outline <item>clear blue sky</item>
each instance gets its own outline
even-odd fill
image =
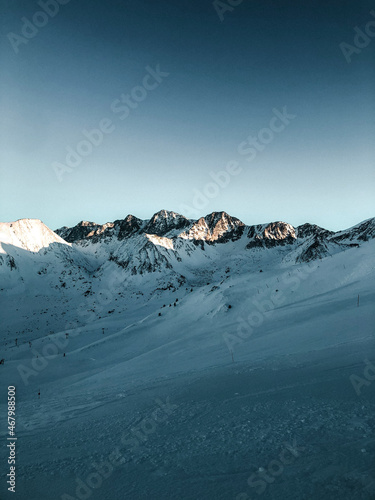
[[[374,193],[375,131],[375,37],[348,63],[339,47],[341,42],[353,43],[355,26],[363,28],[371,19],[372,2],[343,0],[299,2],[292,0],[246,0],[220,19],[211,0],[140,0],[136,2],[123,0],[70,0],[26,43],[17,44],[18,54],[8,37],[10,31],[20,36],[24,17],[30,20],[41,8],[34,0],[1,1],[3,9],[0,88],[1,98],[1,155],[0,220],[10,221],[26,217],[42,219],[52,229],[65,225],[73,225],[83,219],[102,223],[124,217],[129,213],[145,219],[163,207],[180,213],[183,205],[193,207],[195,190],[202,192],[212,180],[209,173],[224,170],[229,160],[238,162],[242,171],[196,210],[201,216],[216,210],[224,210],[249,224],[281,220],[297,225],[308,221],[335,230],[345,228],[375,215]],[[60,183],[52,166],[54,162],[64,163],[68,146],[75,148],[85,138],[81,130],[96,128],[104,118],[110,119],[115,129],[72,171],[64,174]],[[281,109],[297,116],[263,148],[250,163],[238,151],[238,145],[270,124],[274,108]],[[143,83],[147,66],[155,69],[159,63],[161,72],[169,73],[123,120],[110,108],[113,102]]]

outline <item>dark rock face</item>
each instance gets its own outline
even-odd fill
[[[118,229],[118,240],[122,240],[131,236],[135,234],[141,230],[143,224],[142,220],[132,215],[128,215],[125,219],[121,220],[116,220],[114,223],[115,228]]]
[[[204,219],[210,232],[210,236],[205,240],[211,243],[225,243],[229,241],[236,241],[241,237],[244,231],[245,225],[243,222],[236,218],[231,216],[225,212],[213,212],[205,217]]]
[[[206,242],[207,244],[224,243],[237,240],[242,236],[245,226],[239,219],[232,217],[225,212],[214,212],[192,223],[189,229],[180,235],[183,238],[193,241],[193,243],[198,244],[198,242]]]
[[[247,235],[250,240],[246,247],[247,249],[264,247],[267,248],[271,248],[276,246],[293,244],[296,240],[296,236],[294,228],[289,224],[282,222],[274,222],[265,226],[263,225],[251,226],[248,231]]]
[[[330,240],[337,242],[341,242],[345,240],[352,241],[354,240],[365,241],[375,238],[375,218],[371,218],[347,230],[336,233]]]
[[[102,225],[91,222],[82,221],[71,229],[65,226],[55,231],[56,233],[66,241],[70,243],[86,240],[91,240],[94,244],[104,238],[115,236],[120,240],[139,232],[143,224],[143,221],[129,214],[124,220],[116,220],[114,223],[110,222]]]
[[[161,210],[153,215],[152,217],[146,225],[144,229],[144,233],[153,234],[162,237],[172,230],[181,230],[181,231],[191,225],[191,221],[183,216],[171,211]]]
[[[324,257],[331,253],[327,245],[331,244],[331,250],[335,251],[335,247],[347,248],[359,246],[359,242],[366,241],[375,237],[375,219],[370,219],[345,231],[335,232],[329,231],[318,226],[307,224],[297,227],[297,233],[299,239],[305,238],[309,244],[301,253],[297,258],[297,262],[307,262]]]
[[[70,243],[89,238],[93,236],[96,232],[100,230],[103,226],[100,225],[93,222],[82,221],[75,226],[71,228],[65,226],[61,228],[56,230],[55,233],[57,234],[66,241]]]
[[[334,233],[314,224],[304,223],[306,224],[301,225],[296,228],[296,232],[298,239],[305,238],[312,236],[316,236],[317,235],[327,237],[334,234]]]
[[[11,256],[6,256],[7,258],[6,263],[10,268],[11,272],[13,269],[17,269],[17,266],[13,257]]]
[[[328,255],[329,253],[326,242],[325,242],[324,238],[318,236],[314,236],[311,238],[311,242],[300,254],[295,261],[300,262],[309,262],[313,260],[319,259],[323,257]]]
[[[329,254],[329,251],[327,247],[328,238],[335,233],[313,224],[306,223],[297,227],[296,230],[298,241],[302,240],[301,247],[302,247],[301,252],[296,259],[297,262],[309,262],[313,260],[321,258]],[[303,240],[305,240],[305,245]]]

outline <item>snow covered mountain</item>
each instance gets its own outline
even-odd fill
[[[19,248],[33,252],[37,252],[43,248],[55,243],[64,245],[68,245],[63,239],[44,225],[40,220],[34,219],[22,219],[12,223],[0,223],[0,245],[12,245]]]
[[[197,220],[190,220],[174,212],[161,210],[144,222],[130,214],[124,219],[102,225],[83,221],[73,228],[60,228],[55,232],[67,241],[76,245],[87,248],[89,243],[100,244],[118,261],[121,253],[127,253],[124,246],[120,251],[122,242],[128,249],[131,241],[139,253],[143,249],[143,255],[146,260],[142,265],[131,266],[132,258],[120,260],[123,268],[131,268],[133,273],[158,270],[164,267],[160,261],[164,261],[166,267],[173,265],[173,259],[180,262],[193,253],[194,247],[198,247],[203,253],[211,245],[237,242],[234,248],[246,258],[244,250],[259,249],[269,249],[277,247],[286,247],[294,255],[296,262],[308,261],[343,250],[348,246],[374,238],[375,219],[370,219],[347,230],[336,233],[308,223],[295,228],[289,224],[281,221],[247,227],[242,221],[223,212],[214,212]],[[153,259],[149,256],[150,251],[153,255]],[[189,245],[190,241],[194,246]]]
[[[29,282],[29,286],[40,278],[48,279],[49,286],[58,286],[58,282],[63,282],[62,277],[68,271],[80,274],[82,270],[90,270],[92,266],[83,253],[44,225],[42,221],[35,219],[23,219],[10,223],[0,223],[0,269],[1,289],[20,290],[25,289],[25,283]]]
[[[215,212],[194,221],[174,212],[161,210],[145,221],[131,215],[123,219],[101,225],[93,222],[82,221],[72,228],[64,227],[53,232],[39,220],[25,219],[0,225],[0,272],[3,278],[3,288],[16,286],[14,276],[18,274],[18,282],[47,275],[51,283],[65,282],[65,286],[77,287],[76,273],[84,275],[93,288],[103,286],[103,282],[109,279],[125,284],[138,292],[142,284],[134,277],[149,275],[150,288],[155,288],[168,286],[179,287],[182,283],[194,285],[214,278],[220,280],[227,276],[228,268],[236,272],[256,269],[271,262],[277,266],[312,261],[336,254],[364,244],[375,237],[375,219],[369,219],[347,230],[336,233],[311,224],[305,224],[295,228],[284,222],[275,222],[250,226],[224,212]],[[72,278],[65,279],[67,273]]]
[[[134,299],[139,303],[160,297],[165,290],[187,290],[210,283],[216,286],[232,276],[275,269],[291,268],[297,264],[312,262],[357,248],[368,243],[375,236],[375,219],[369,219],[345,231],[333,232],[311,224],[305,224],[295,228],[284,222],[275,222],[250,226],[224,212],[215,212],[194,221],[174,212],[161,210],[147,220],[142,220],[132,215],[103,225],[92,222],[82,221],[72,228],[64,227],[53,232],[38,220],[27,219],[0,225],[0,264],[1,292],[16,294],[26,289],[49,290],[66,301],[83,300],[89,311],[96,311],[103,297],[110,290],[111,297]],[[41,297],[46,295],[46,291],[36,295]]]

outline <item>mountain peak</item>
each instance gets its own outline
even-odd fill
[[[86,227],[91,226],[97,226],[101,225],[95,222],[82,220],[82,221],[79,222],[76,226]]]
[[[114,223],[114,227],[118,227],[118,239],[121,240],[126,238],[134,234],[140,230],[144,222],[140,219],[130,214],[125,217],[125,219],[121,220],[116,220]]]
[[[75,226],[71,228],[65,226],[54,231],[57,234],[67,242],[72,243],[87,238],[90,234],[94,234],[98,229],[102,228],[102,226],[96,223],[82,220]]]
[[[375,218],[370,218],[346,230],[337,232],[332,236],[331,240],[338,242],[351,241],[355,240],[364,241],[375,238]]]
[[[182,234],[180,236],[186,239],[203,240],[209,243],[224,243],[230,240],[234,241],[238,239],[242,236],[245,226],[240,220],[227,214],[227,213],[223,211],[221,212],[213,212],[193,223],[189,230]]]
[[[284,239],[288,237],[292,237],[292,238],[296,239],[296,235],[294,227],[288,223],[280,221],[269,223],[264,230],[264,236],[269,239],[273,239],[277,240]]]
[[[296,233],[298,238],[304,238],[312,236],[327,236],[334,233],[323,228],[315,224],[306,223],[301,225],[296,228]]]
[[[185,217],[172,211],[168,211],[163,209],[153,215],[151,219],[148,222],[145,228],[145,232],[149,234],[154,234],[158,236],[165,236],[173,230],[177,230],[179,231],[185,228],[192,223],[191,221]]]
[[[152,216],[157,218],[160,217],[168,218],[172,216],[172,217],[181,216],[181,215],[174,212],[175,211],[170,211],[165,209],[161,209]]]
[[[215,227],[219,222],[220,221],[223,223],[229,224],[233,226],[240,226],[245,224],[237,218],[230,215],[226,212],[225,211],[221,211],[219,212],[213,212],[205,216],[204,218],[210,227]]]
[[[291,244],[297,239],[296,233],[294,227],[287,223],[281,221],[278,221],[267,224],[252,226],[249,229],[247,235],[250,241],[247,245],[247,248],[264,247],[268,248],[280,245]]]
[[[67,245],[67,242],[51,230],[39,219],[20,219],[16,221],[8,223],[0,223],[0,241],[5,244],[9,244],[32,252],[37,252],[43,248],[47,247],[53,243],[58,243]]]

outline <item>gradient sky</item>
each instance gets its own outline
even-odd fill
[[[125,217],[129,212],[144,219],[163,208],[180,212],[183,205],[193,207],[194,190],[203,191],[211,179],[210,172],[223,170],[229,161],[238,161],[243,170],[197,211],[199,216],[215,211],[224,210],[249,224],[281,220],[297,225],[308,221],[335,230],[346,228],[375,215],[374,143],[375,129],[375,37],[348,64],[340,48],[340,42],[353,43],[355,26],[362,28],[372,19],[370,12],[375,4],[369,1],[345,0],[298,2],[294,0],[248,0],[226,12],[222,23],[211,0],[105,0],[71,0],[32,38],[15,53],[7,35],[12,32],[20,36],[23,16],[31,20],[41,6],[30,0],[3,1],[0,90],[1,100],[1,153],[0,220],[11,221],[21,218],[39,218],[52,229],[86,220],[102,223]],[[60,183],[52,167],[53,162],[65,162],[66,146],[74,148],[84,137],[81,130],[97,128],[103,118],[111,119],[115,128],[73,172],[64,174]],[[284,108],[297,117],[249,163],[236,151],[239,144],[269,125],[273,108]],[[146,66],[155,67],[170,74],[122,121],[111,110],[111,103],[142,83]]]

